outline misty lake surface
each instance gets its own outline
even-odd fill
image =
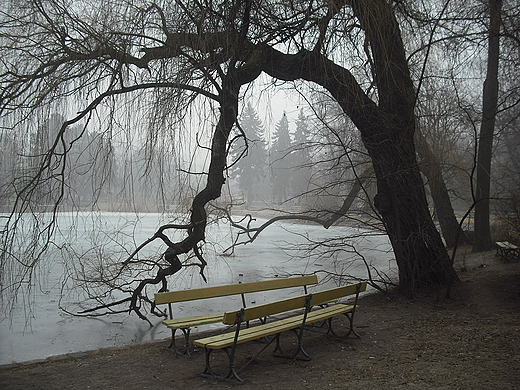
[[[205,253],[208,263],[205,273],[208,279],[208,285],[202,280],[196,267],[185,268],[171,278],[169,290],[194,288],[215,285],[254,281],[294,275],[317,273],[319,280],[326,281],[310,291],[334,287],[339,284],[352,281],[329,277],[330,273],[351,275],[356,277],[368,278],[365,263],[390,276],[396,276],[396,266],[387,237],[382,235],[359,235],[365,231],[344,226],[335,226],[328,229],[314,225],[279,222],[267,228],[255,242],[237,247],[232,255],[222,255],[231,242],[231,228],[228,224],[210,225],[206,238]],[[3,310],[0,325],[0,364],[5,364],[46,358],[51,356],[108,347],[121,346],[170,337],[170,332],[161,322],[162,318],[152,316],[148,317],[155,323],[153,327],[133,314],[121,314],[92,318],[73,316],[62,311],[59,307],[70,308],[77,304],[80,294],[61,288],[66,280],[64,270],[71,270],[71,264],[61,255],[53,259],[51,254],[37,271],[38,279],[29,298],[19,299],[15,311],[7,313]],[[60,214],[57,242],[67,243],[70,252],[81,253],[95,246],[101,247],[107,253],[113,253],[122,246],[130,253],[142,242],[153,235],[157,227],[169,221],[165,215],[150,213],[145,214],[104,212],[100,213]],[[348,241],[364,259],[358,255],[344,251],[319,257],[294,250],[295,245],[342,236],[353,236]],[[191,303],[183,303],[175,306],[173,315],[182,317],[234,309],[241,305],[239,297],[222,299],[217,298]],[[248,295],[248,304],[258,304],[292,295],[301,294],[301,290],[288,291],[265,292]],[[158,242],[147,248],[146,253],[159,255],[166,248]],[[266,220],[258,218],[253,225],[258,226]]]

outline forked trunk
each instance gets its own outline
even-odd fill
[[[395,254],[399,269],[399,282],[400,290],[409,296],[417,289],[433,288],[437,286],[447,285],[458,279],[450,259],[443,245],[440,235],[432,221],[428,208],[424,187],[416,161],[413,143],[411,139],[385,137],[386,153],[382,151],[379,145],[365,143],[372,150],[371,154],[377,177],[378,192],[374,200],[375,205],[382,217]],[[386,133],[402,134],[403,130],[386,128]]]

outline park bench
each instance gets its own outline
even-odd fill
[[[225,313],[222,320],[224,324],[236,326],[235,331],[203,338],[194,341],[195,345],[205,348],[205,369],[202,375],[222,379],[235,379],[239,382],[243,382],[238,374],[252,359],[237,370],[235,366],[235,358],[237,345],[250,341],[262,339],[268,340],[263,348],[259,351],[257,355],[267,348],[272,342],[277,343],[274,350],[275,356],[304,360],[310,360],[310,356],[303,348],[303,335],[305,326],[325,321],[327,328],[327,333],[337,335],[332,326],[332,318],[339,315],[343,314],[349,319],[349,328],[347,334],[341,337],[347,337],[352,333],[359,337],[353,327],[354,314],[356,309],[359,293],[366,290],[367,282],[358,283],[255,306],[250,307]],[[219,375],[212,367],[212,353],[216,350],[224,350],[229,360],[229,366],[226,373]],[[288,330],[295,331],[298,339],[296,350],[291,353],[285,353],[282,348],[279,335]],[[260,325],[247,327],[242,326],[247,322],[289,312],[293,312],[289,315],[273,321],[261,321]],[[353,303],[349,304],[343,303],[327,304],[352,295],[355,296]],[[294,311],[300,309],[299,313]]]
[[[518,262],[520,258],[520,248],[517,246],[507,241],[501,242],[496,242],[496,256],[501,257],[504,262],[514,261],[513,260]]]
[[[318,280],[316,275],[308,275],[299,277],[281,278],[262,281],[224,285],[177,291],[163,292],[155,294],[155,302],[157,305],[164,304],[168,304],[169,318],[162,323],[172,330],[172,337],[171,342],[168,348],[172,349],[179,354],[190,356],[189,344],[190,330],[195,327],[212,324],[222,323],[224,312],[206,314],[182,318],[174,318],[171,304],[183,302],[237,295],[241,295],[242,305],[237,307],[247,307],[246,302],[245,295],[251,293],[298,287],[303,287],[304,294],[307,294],[307,286],[317,284]],[[175,340],[176,330],[182,330],[184,337],[184,349],[178,349]]]

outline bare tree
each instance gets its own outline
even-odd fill
[[[475,212],[475,233],[473,245],[473,250],[477,252],[492,249],[491,235],[489,219],[490,211],[490,187],[492,150],[496,117],[499,88],[498,81],[498,71],[499,65],[501,13],[502,0],[489,0],[489,32],[487,66],[486,79],[484,83],[483,96],[482,119],[479,136],[476,187]]]
[[[205,186],[193,199],[187,223],[164,225],[147,241],[134,250],[122,264],[118,276],[134,265],[134,256],[151,241],[160,240],[167,246],[163,259],[151,261],[150,268],[154,276],[143,279],[130,291],[122,289],[129,296],[117,303],[127,302],[141,317],[141,303],[149,300],[144,291],[147,285],[161,284],[160,290],[167,289],[167,277],[178,271],[181,264],[195,260],[203,273],[206,262],[202,251],[208,219],[206,205],[220,196],[225,182],[230,135],[236,120],[241,87],[252,82],[263,72],[281,81],[301,80],[317,84],[326,89],[356,126],[373,165],[378,191],[374,201],[394,250],[399,269],[399,286],[403,293],[411,294],[418,288],[437,287],[458,279],[429,213],[424,187],[417,162],[414,142],[416,96],[398,20],[392,4],[384,0],[342,0],[312,3],[295,1],[277,4],[239,0],[217,5],[177,1],[162,6],[132,1],[98,2],[85,7],[83,3],[50,0],[25,2],[2,13],[2,58],[0,112],[13,129],[44,107],[67,103],[72,113],[55,134],[54,141],[44,156],[42,167],[26,185],[18,190],[16,203],[3,233],[2,272],[15,262],[11,248],[20,213],[27,211],[44,172],[50,170],[59,184],[58,193],[63,193],[68,145],[65,136],[71,124],[91,124],[106,105],[126,106],[130,112],[147,101],[160,118],[183,118],[194,104],[205,104],[215,112],[216,123],[212,131]],[[347,55],[350,49],[364,55],[363,71],[356,75],[358,64]],[[163,131],[168,121],[153,121],[152,131]],[[183,239],[173,240],[166,233],[173,231],[183,231]]]

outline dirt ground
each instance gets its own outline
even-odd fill
[[[325,336],[321,329],[311,329],[306,332],[304,342],[306,351],[312,355],[312,361],[297,361],[277,358],[265,351],[240,373],[245,381],[242,385],[205,378],[200,375],[204,367],[203,351],[196,351],[191,359],[176,356],[167,349],[168,341],[148,343],[120,349],[107,349],[16,365],[0,366],[0,389],[226,389],[230,388],[251,389],[520,389],[520,263],[503,263],[490,252],[476,255],[463,248],[457,260],[456,269],[467,268],[459,273],[461,282],[453,286],[451,299],[446,299],[443,293],[426,294],[411,300],[395,295],[374,294],[363,298],[355,319],[356,328],[361,338],[338,339]],[[239,347],[238,359],[243,362],[262,346],[257,343],[248,343]]]

